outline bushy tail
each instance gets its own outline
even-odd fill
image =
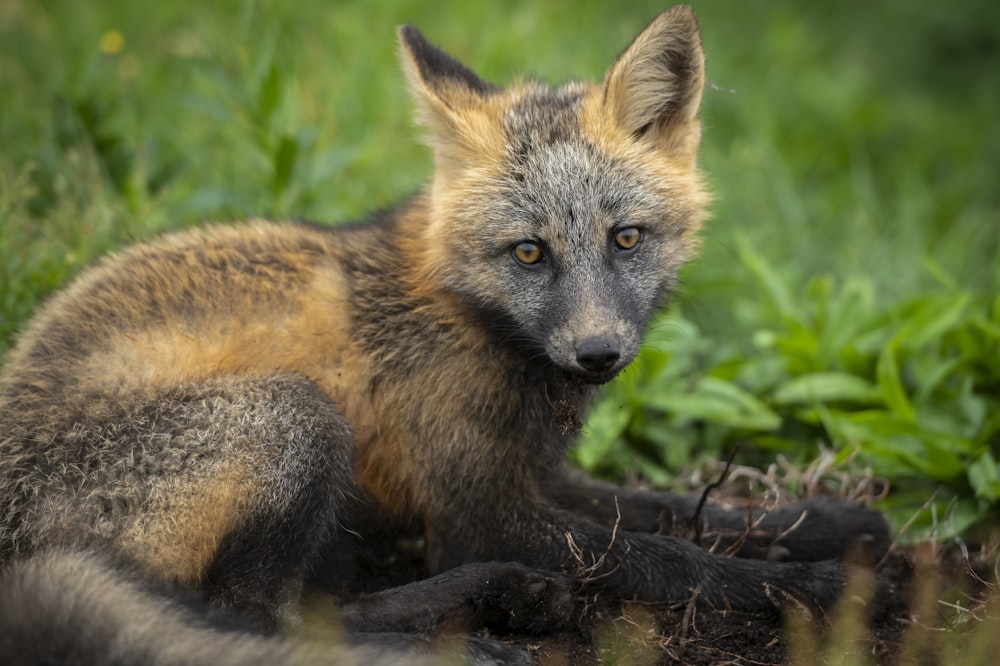
[[[48,552],[9,567],[0,576],[0,664],[136,665],[211,664],[215,666],[300,663],[287,645],[274,638],[256,635],[225,626],[226,620],[199,612],[186,601],[165,596],[126,568],[92,553]]]
[[[426,637],[403,634],[368,634],[349,638],[331,628],[322,632],[304,631],[301,640],[259,634],[238,617],[180,593],[170,593],[147,580],[130,564],[95,552],[51,551],[12,565],[0,572],[0,664],[22,666],[309,666],[322,664],[338,666],[441,665],[497,666],[534,663],[528,653],[498,642],[475,638],[439,643]]]

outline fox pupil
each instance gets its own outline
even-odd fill
[[[543,258],[543,253],[539,245],[531,242],[523,242],[516,245],[512,251],[514,258],[520,263],[528,266],[535,265],[541,262]]]
[[[619,231],[615,236],[615,245],[620,250],[632,250],[639,244],[642,239],[642,233],[639,229],[630,227]]]

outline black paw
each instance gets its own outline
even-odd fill
[[[765,517],[761,525],[766,530],[779,535],[773,546],[784,549],[787,553],[784,559],[799,561],[815,561],[831,559],[839,559],[864,564],[873,564],[885,554],[891,541],[887,522],[881,513],[861,506],[826,498],[815,498],[784,508]]]
[[[745,558],[718,557],[715,561],[713,574],[699,585],[699,597],[715,608],[754,612],[794,609],[804,610],[808,614],[822,614],[833,606],[842,595],[849,578],[849,567],[836,561],[777,563]]]
[[[891,582],[877,575],[872,569],[833,561],[792,563],[777,566],[787,567],[783,578],[766,586],[766,595],[773,606],[784,612],[789,612],[814,618],[829,618],[829,612],[835,604],[849,602],[859,608],[864,608],[869,617],[875,616],[898,596],[898,591]]]
[[[521,630],[536,633],[548,632],[566,626],[570,621],[574,608],[574,596],[573,589],[568,579],[562,575],[531,568],[518,563],[490,563],[481,598],[475,600],[485,625],[492,628]]]
[[[765,595],[772,606],[782,610],[792,609],[805,611],[810,614],[822,614],[829,610],[843,594],[849,575],[847,567],[835,561],[792,563],[785,565],[780,579],[765,585]]]
[[[743,535],[729,535],[727,540],[733,543],[735,552],[738,556],[780,561],[816,561],[837,559],[870,566],[879,560],[888,549],[891,541],[887,522],[881,513],[861,506],[826,498],[814,498],[800,503],[772,510],[758,519]]]

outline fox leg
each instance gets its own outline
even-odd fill
[[[214,604],[232,609],[270,629],[289,604],[297,603],[305,573],[330,535],[347,496],[353,492],[353,442],[350,430],[330,400],[309,380],[292,376],[278,376],[199,389],[185,401],[176,403],[181,413],[179,421],[204,422],[208,430],[188,430],[208,451],[209,484],[182,485],[178,500],[177,485],[169,482],[162,499],[168,509],[150,513],[150,523],[131,533],[170,538],[171,529],[157,523],[180,514],[194,519],[195,510],[210,518],[202,535],[210,534],[214,551],[190,551],[203,567],[196,584]]]
[[[201,585],[212,601],[223,607],[232,607],[269,626],[285,604],[297,602],[305,574],[315,563],[324,544],[333,537],[333,529],[344,510],[348,496],[354,493],[353,466],[353,438],[349,428],[330,400],[310,381],[296,377],[278,377],[242,387],[225,418],[240,423],[233,441],[221,442],[239,451],[234,473],[223,472],[224,482],[236,484],[238,516],[232,528],[219,536],[217,549],[205,569]]]
[[[565,624],[573,610],[573,595],[568,581],[560,575],[531,568],[516,562],[471,562],[446,571],[434,577],[378,592],[363,595],[341,606],[341,618],[347,630],[362,632],[407,632],[432,633],[444,628],[451,630],[476,630],[484,627],[493,630],[520,630],[532,632],[550,631]]]
[[[433,546],[430,556],[435,566],[443,570],[462,562],[490,559],[518,561],[543,569],[559,569],[575,577],[586,594],[607,593],[613,598],[652,602],[681,602],[696,597],[714,607],[748,611],[771,610],[790,598],[815,609],[827,609],[839,598],[848,576],[844,564],[830,560],[815,562],[776,562],[724,556],[706,551],[689,540],[673,536],[635,532],[609,527],[547,504],[544,500],[528,498],[519,507],[505,506],[503,526],[489,520],[488,512],[477,513],[473,507],[489,507],[482,498],[468,501],[462,510],[444,517],[430,528]],[[464,523],[464,530],[455,526]]]
[[[730,510],[705,502],[699,509],[700,499],[695,496],[620,487],[589,478],[577,472],[565,470],[548,480],[545,486],[546,496],[559,506],[607,526],[616,526],[627,531],[682,535],[698,535],[702,544],[720,551],[735,550],[738,556],[778,560],[812,561],[841,558],[847,556],[877,561],[889,546],[888,526],[880,513],[860,506],[825,498],[816,498],[764,512],[760,510]]]
[[[157,390],[107,391],[73,398],[72,403],[47,407],[48,415],[27,414],[25,456],[17,465],[26,470],[17,548],[26,553],[54,546],[111,548],[138,564],[151,579],[199,591],[217,606],[232,609],[267,630],[275,627],[278,617],[298,598],[304,573],[327,538],[353,485],[353,440],[349,429],[331,401],[310,380],[292,375],[271,375],[252,378],[220,377]],[[50,470],[43,483],[31,483],[38,470]],[[49,429],[32,428],[30,420]]]

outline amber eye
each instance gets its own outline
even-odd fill
[[[527,266],[532,266],[541,262],[544,257],[543,251],[539,245],[535,243],[526,241],[515,245],[512,249],[512,253],[515,259],[520,263]]]
[[[616,248],[620,250],[631,250],[637,247],[643,238],[642,230],[632,227],[619,230],[614,237]]]

